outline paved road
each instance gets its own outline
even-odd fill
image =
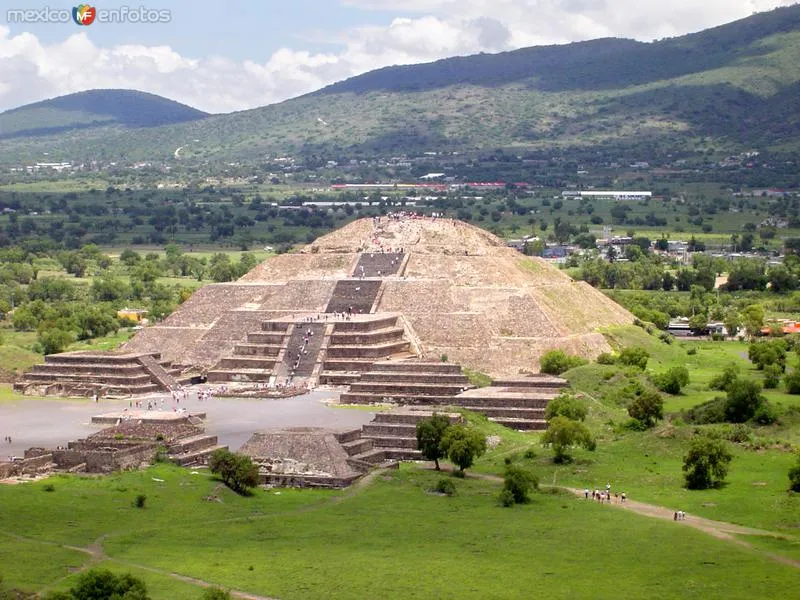
[[[375,414],[367,411],[329,407],[321,401],[338,397],[338,392],[317,390],[300,397],[280,399],[250,399],[216,398],[200,403],[192,392],[188,401],[179,404],[190,411],[207,412],[206,431],[219,436],[220,443],[227,444],[234,450],[239,448],[253,432],[276,428],[301,427],[356,428],[370,421]],[[98,431],[101,427],[90,423],[92,415],[121,410],[129,406],[129,401],[101,399],[98,404],[87,400],[68,400],[64,399],[42,400],[21,398],[17,401],[0,404],[0,438],[11,435],[12,445],[0,440],[0,457],[7,461],[9,455],[20,456],[31,446],[54,447]],[[166,395],[165,409],[172,410],[172,400]],[[161,410],[160,396],[147,396],[156,401]]]

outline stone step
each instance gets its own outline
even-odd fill
[[[150,375],[146,373],[133,376],[109,375],[106,374],[72,373],[31,372],[25,375],[25,380],[32,383],[90,383],[114,385],[137,386],[143,386],[153,383]]]
[[[342,333],[355,332],[367,332],[396,326],[398,317],[395,315],[393,316],[367,319],[363,320],[336,322],[334,329],[334,335]]]
[[[386,396],[401,396],[410,395],[414,396],[425,395],[443,396],[450,395],[455,396],[466,389],[469,386],[458,383],[451,384],[445,383],[438,384],[434,383],[377,382],[365,381],[362,379],[351,384],[350,389],[350,393],[360,393],[365,392],[369,393],[382,394]]]
[[[168,451],[172,455],[179,455],[217,446],[218,439],[216,435],[203,434],[199,434],[194,436],[189,437],[178,440],[169,446]]]
[[[371,422],[362,426],[362,437],[384,437],[388,436],[403,437],[416,437],[416,425],[405,423],[377,423]]]
[[[52,364],[138,364],[137,359],[141,354],[121,354],[105,353],[89,354],[81,352],[65,352],[67,353],[52,354],[45,356],[45,364]],[[157,360],[161,359],[160,353],[154,352],[149,353],[144,353],[152,356]]]
[[[286,336],[285,332],[265,332],[250,332],[247,334],[246,341],[251,344],[281,346]]]
[[[270,358],[266,357],[238,356],[229,356],[221,359],[214,370],[235,370],[242,369],[271,370],[274,368],[276,361],[275,357]]]
[[[203,449],[192,452],[179,454],[171,454],[167,457],[172,461],[181,466],[186,466],[198,464],[206,464],[213,452],[219,449],[223,449],[227,450],[229,446],[218,445],[214,445]]]
[[[139,363],[122,364],[106,363],[49,363],[47,362],[34,365],[31,372],[36,373],[63,373],[114,374],[125,376],[130,376],[146,374],[146,369]]]
[[[510,418],[515,419],[517,418],[535,420],[544,420],[545,408],[520,408],[481,406],[463,406],[464,409],[479,413],[491,418]]]
[[[425,383],[440,384],[448,384],[457,385],[463,388],[472,387],[467,378],[463,375],[459,373],[430,373],[418,372],[414,373],[390,372],[371,370],[362,374],[359,381],[364,382],[389,383],[394,384],[414,383],[421,384]]]
[[[461,367],[457,364],[438,362],[427,362],[411,360],[405,361],[388,361],[376,363],[373,371],[378,372],[395,372],[418,373],[441,373],[462,374]]]
[[[398,448],[416,450],[417,448],[417,441],[416,437],[377,436],[370,436],[363,438],[372,442],[376,448]]]
[[[389,341],[393,341],[402,340],[404,329],[401,327],[391,327],[367,332],[357,332],[335,333],[331,334],[330,345],[332,346],[363,345],[371,345]]]
[[[241,356],[251,356],[249,355],[264,356],[277,357],[281,349],[281,346],[276,344],[271,345],[256,343],[243,343],[234,345],[234,354]]]
[[[386,342],[375,344],[347,345],[330,346],[327,350],[327,356],[331,358],[383,358],[392,354],[399,352],[407,351],[410,347],[409,341],[399,340],[398,341]]]
[[[214,383],[221,382],[268,382],[272,374],[271,370],[247,369],[225,370],[216,369],[208,372],[207,377],[208,382]]]
[[[326,358],[323,364],[325,371],[334,372],[360,373],[371,369],[375,359],[331,359],[326,356]]]
[[[421,410],[405,411],[399,412],[394,410],[386,412],[377,412],[372,422],[373,424],[408,424],[416,426],[416,424],[425,419],[429,418],[434,414],[440,414],[446,416],[452,423],[461,420],[461,415],[457,413],[449,413],[434,410],[432,406],[431,410]]]
[[[372,438],[360,438],[355,440],[346,442],[340,444],[345,450],[349,456],[352,456],[366,452],[372,449],[375,445]]]
[[[527,377],[508,379],[498,379],[492,381],[491,386],[497,387],[520,388],[552,388],[559,389],[568,386],[568,382],[561,378],[554,376],[543,374],[541,375],[534,375]]]
[[[489,420],[512,429],[525,431],[534,430],[544,430],[547,428],[547,424],[544,419],[538,420],[515,418],[490,417]]]
[[[424,460],[420,451],[419,450],[403,448],[395,448],[385,447],[383,448],[385,460],[406,461],[420,461]]]
[[[437,396],[429,395],[422,396],[408,395],[398,395],[392,396],[381,393],[359,392],[345,392],[340,395],[340,402],[344,404],[380,404],[391,403],[413,405],[458,405],[455,400],[458,396],[448,395]]]
[[[261,323],[261,330],[265,332],[278,332],[285,333],[288,331],[289,323],[285,322],[275,321],[265,321]]]
[[[379,449],[373,448],[357,454],[356,454],[351,457],[352,459],[373,465],[378,464],[386,460],[385,451],[383,448]]]
[[[333,433],[340,444],[353,441],[359,439],[361,436],[361,428],[354,429],[340,432]]]
[[[359,379],[359,373],[347,372],[324,371],[320,374],[319,381],[320,385],[345,386]]]

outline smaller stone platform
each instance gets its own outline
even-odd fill
[[[174,423],[183,421],[190,417],[195,419],[206,420],[206,413],[194,413],[188,414],[175,411],[150,411],[138,409],[127,409],[129,410],[116,411],[93,416],[90,421],[94,424],[105,424],[114,425],[121,421],[128,420],[143,423]]]

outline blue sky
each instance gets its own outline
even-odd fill
[[[9,23],[7,9],[68,9],[74,5],[56,0],[7,0],[0,9],[0,111],[46,98],[94,88],[129,88],[159,94],[211,112],[230,112],[278,102],[382,66],[426,62],[450,56],[510,50],[522,47],[608,37],[626,37],[647,41],[697,31],[797,1],[787,0],[675,0],[666,3],[637,0],[290,0],[286,1],[122,0],[93,4],[98,10],[130,7],[171,10],[171,22],[154,24],[95,23],[85,28],[71,23]]]

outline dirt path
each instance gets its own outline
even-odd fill
[[[697,516],[687,514],[684,520],[674,522],[678,526],[689,526],[721,540],[727,541],[761,554],[779,563],[800,569],[800,562],[785,556],[762,550],[736,536],[741,535],[748,535],[780,538],[780,534],[770,531],[746,527],[730,523],[712,520]],[[624,502],[612,502],[613,507],[631,511],[649,517],[670,521],[674,520],[674,510],[664,507],[628,499]],[[470,472],[468,476],[494,482],[502,483],[504,478],[494,475]],[[585,497],[582,489],[543,485],[545,487],[565,490],[581,498]],[[442,471],[449,470],[443,466]],[[429,468],[433,469],[432,462]]]

